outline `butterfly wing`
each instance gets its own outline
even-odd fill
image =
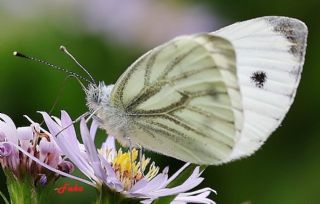
[[[299,83],[306,50],[307,27],[304,23],[296,19],[284,17],[271,16],[258,18],[234,24],[212,33],[214,35],[218,35],[230,40],[235,49],[237,58],[237,72],[243,101],[242,101],[244,112],[244,121],[243,128],[240,139],[235,148],[229,160],[235,159],[252,154],[255,151],[261,146],[272,132],[279,126],[290,107],[293,101]]]
[[[207,34],[200,34],[189,36],[182,36],[174,39],[148,52],[140,58],[126,70],[116,83],[111,93],[110,101],[112,105],[126,114],[127,126],[123,133],[131,139],[133,143],[137,143],[148,149],[189,162],[201,164],[218,164],[230,157],[232,150],[239,139],[243,121],[242,116],[242,107],[238,80],[236,76],[235,55],[232,45],[225,39]]]

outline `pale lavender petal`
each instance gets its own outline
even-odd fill
[[[98,128],[98,124],[99,125],[97,121],[93,119],[90,127],[90,134],[92,138],[93,142],[95,140],[95,136]]]
[[[21,148],[25,149],[26,150],[27,150],[31,147],[33,146],[31,142],[28,140],[20,140],[19,145],[20,143]]]
[[[196,203],[211,204],[215,204],[215,202],[208,198],[207,197],[210,193],[208,195],[208,192],[205,192],[200,194],[191,196],[181,196],[180,194],[176,197],[172,203],[172,204],[189,203]]]
[[[174,204],[187,203],[192,201],[192,203],[199,203],[214,204],[215,202],[208,198],[207,198],[212,192],[216,193],[213,189],[209,188],[205,188],[194,191],[186,193],[182,193],[177,196],[172,203]]]
[[[168,189],[162,189],[157,191],[151,192],[147,195],[151,194],[150,195],[158,197],[171,195],[178,194],[182,192],[185,192],[191,189],[192,189],[198,185],[203,181],[203,178],[198,178],[199,174],[199,167],[196,167],[190,177],[182,184],[178,186]]]
[[[16,127],[14,123],[13,122],[10,117],[4,114],[0,113],[0,130],[6,135],[6,139],[9,141],[15,143],[13,144],[18,144],[18,140]]]
[[[39,124],[37,123],[31,123],[30,127],[34,134],[34,132],[40,132],[41,130],[41,128]]]
[[[114,170],[111,165],[105,158],[100,155],[98,155],[100,160],[103,167],[106,171],[108,179],[115,179],[117,180],[116,174],[115,174]]]
[[[119,192],[123,191],[124,188],[122,183],[117,178],[113,168],[112,167],[107,161],[107,160],[100,155],[99,156],[99,157],[101,161],[102,166],[104,167],[107,173],[107,176],[105,181],[104,181],[106,185],[107,185],[111,188],[117,190],[115,191]]]
[[[101,149],[104,153],[105,152],[108,150],[110,151],[108,156],[107,161],[111,162],[114,158],[116,156],[116,152],[115,139],[113,136],[109,135],[108,136],[105,142],[102,144]]]
[[[65,135],[65,134],[64,130],[58,137],[53,137],[53,138],[60,148],[69,159],[78,167],[81,172],[83,172],[86,176],[95,180],[96,176],[95,178],[94,172],[92,168],[88,163],[82,156],[83,155],[79,148],[79,143],[76,138],[76,135]],[[42,114],[46,124],[51,134],[56,134],[61,130],[61,126],[60,126],[53,121],[48,114],[44,112],[39,112]],[[69,139],[75,137],[75,140],[72,141],[76,142],[75,144]]]
[[[152,204],[152,203],[154,199],[149,199],[145,200],[139,202],[142,204]]]
[[[184,172],[184,168],[185,170],[190,164],[191,163],[187,163],[183,166],[169,178],[165,184],[165,186],[172,182],[183,170]]]
[[[61,151],[57,148],[56,144],[51,141],[50,142],[43,138],[44,139],[41,139],[38,147],[40,155],[39,159],[42,161],[44,161],[51,166],[55,168],[56,168],[60,161],[60,155],[59,151]]]
[[[51,153],[56,154],[58,153],[58,151],[54,143],[52,142],[47,141],[46,139],[41,139],[40,143],[39,144],[39,149],[40,153],[45,154]]]
[[[101,166],[101,164],[94,142],[91,137],[85,121],[84,118],[82,118],[80,124],[80,129],[82,140],[84,144],[88,154],[89,158],[90,161],[96,176],[100,178],[100,180],[106,180],[106,176]]]
[[[160,173],[150,181],[143,187],[134,191],[130,190],[134,193],[138,193],[151,192],[160,189],[164,182],[165,184],[166,180],[167,182],[168,176],[167,174]]]
[[[67,137],[59,136],[61,137],[59,137],[55,139],[56,143],[60,146],[61,149],[68,158],[78,167],[80,171],[86,175],[88,177],[92,179],[97,180],[95,175],[94,172],[94,171],[88,162],[85,157],[83,157],[84,153],[76,150],[78,149],[74,147],[69,144],[69,141]]]
[[[168,175],[167,176],[166,178],[159,187],[159,189],[166,187],[168,184],[168,178],[169,166],[167,166],[163,169],[162,174]]]
[[[147,180],[143,178],[144,179],[142,179],[133,185],[134,186],[130,189],[129,193],[132,194],[138,193],[140,190],[141,189],[142,189],[148,184],[148,180]]]
[[[17,133],[19,141],[20,140],[32,140],[33,138],[33,132],[31,127],[29,126],[27,127],[21,127],[17,128]]]
[[[76,134],[66,134],[65,130],[64,132],[63,130],[58,136],[58,138],[63,138],[68,142],[69,146],[69,148],[72,147],[73,151],[76,151],[76,153],[80,153],[79,144],[78,140],[77,139]],[[62,129],[63,128],[56,123],[55,123],[48,114],[44,112],[40,112],[42,115],[48,128],[51,135],[57,135]],[[56,137],[53,138],[56,139]],[[64,138],[65,136],[67,138]]]
[[[179,195],[188,196],[197,194],[202,193],[200,194],[204,193],[208,193],[208,195],[206,197],[211,193],[212,193],[212,192],[216,194],[216,191],[210,188],[203,188],[195,191],[184,193],[179,194]]]
[[[20,143],[19,143],[22,148],[26,150],[32,146],[32,143],[29,141],[33,140],[34,137],[32,128],[30,127],[32,126],[29,126],[25,127],[21,127],[17,128],[17,135]]]
[[[61,126],[57,125],[57,123],[51,119],[49,115],[45,112],[40,112],[38,113],[42,114],[43,117],[46,124],[48,128],[50,133],[54,136],[58,134],[61,128]]]
[[[51,116],[52,120],[53,118],[57,124],[62,127],[61,121],[60,118],[59,118],[55,116]]]
[[[189,202],[183,201],[177,200],[179,201],[175,200],[170,203],[171,204],[186,204]]]
[[[0,142],[2,142],[6,140],[6,136],[4,132],[0,130]]]
[[[169,170],[169,166],[167,166],[163,169],[162,173],[164,174],[168,174]]]
[[[67,134],[65,135],[76,135],[75,128],[74,128],[72,119],[70,117],[67,112],[62,110],[61,113],[61,125],[63,128],[67,127],[69,128],[63,130],[66,131]],[[71,142],[76,143],[77,139],[76,137],[71,137],[70,140],[74,140]]]

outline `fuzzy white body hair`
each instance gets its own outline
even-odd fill
[[[129,146],[129,136],[127,135],[128,127],[128,119],[124,111],[111,105],[110,102],[110,96],[112,89],[114,85],[110,85],[106,86],[103,81],[96,85],[91,83],[85,91],[87,104],[86,104],[89,109],[91,113],[94,113],[94,118],[99,122],[99,127],[105,130],[110,135],[114,136],[121,144],[125,146]]]

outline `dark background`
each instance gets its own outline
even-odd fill
[[[61,44],[65,45],[88,69],[97,80],[103,80],[107,84],[114,83],[123,71],[140,55],[157,45],[168,40],[177,35],[214,30],[234,22],[267,15],[277,15],[295,17],[305,22],[309,28],[308,45],[304,69],[295,101],[281,126],[272,135],[258,152],[251,157],[220,166],[212,166],[207,168],[203,175],[205,179],[201,187],[209,186],[219,193],[211,198],[219,203],[287,204],[320,203],[319,189],[320,179],[320,95],[319,90],[320,64],[319,60],[320,46],[320,0],[299,0],[237,1],[231,0],[179,1],[131,0],[57,1],[46,2],[34,0],[30,1],[14,0],[0,3],[0,111],[8,115],[15,121],[17,126],[29,124],[22,116],[26,114],[35,120],[42,122],[36,111],[41,110],[49,111],[57,96],[66,75],[61,72],[53,71],[45,66],[13,57],[11,51],[18,50],[84,74],[73,62],[57,49]],[[52,114],[58,116],[61,109],[66,110],[75,118],[86,111],[84,94],[76,80],[69,80],[65,85],[58,104]],[[77,183],[86,187],[83,193],[69,193],[55,196],[53,203],[91,203],[95,197],[95,190],[85,184]],[[180,167],[183,163],[156,155],[157,163],[162,167],[169,165],[172,171]],[[5,177],[1,174],[1,191],[6,192]],[[64,179],[59,183],[68,182],[74,185],[74,181]]]

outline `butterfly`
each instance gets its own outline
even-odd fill
[[[149,150],[195,164],[216,165],[249,156],[258,150],[275,129],[279,126],[293,102],[300,79],[305,56],[308,30],[305,24],[299,20],[293,18],[274,16],[267,16],[236,23],[214,32],[180,36],[173,39],[147,52],[134,62],[120,77],[114,85],[107,85],[103,82],[95,83],[93,79],[85,89],[87,105],[91,114],[99,123],[100,128],[106,130],[109,135],[113,135],[123,146],[141,146]],[[31,57],[15,52],[14,55],[38,61],[57,69],[61,68]],[[63,48],[74,60],[77,64],[81,65]],[[81,77],[72,72],[71,75]]]
[[[267,16],[236,23],[211,33],[202,33],[177,37],[149,51],[134,62],[120,77],[114,85],[107,86],[102,82],[95,84],[91,84],[85,89],[88,108],[101,123],[100,127],[116,137],[118,141],[124,145],[138,144],[147,149],[188,162],[199,164],[216,165],[238,159],[253,154],[266,140],[281,123],[293,102],[300,79],[306,50],[307,28],[304,23],[296,19],[285,17]]]

